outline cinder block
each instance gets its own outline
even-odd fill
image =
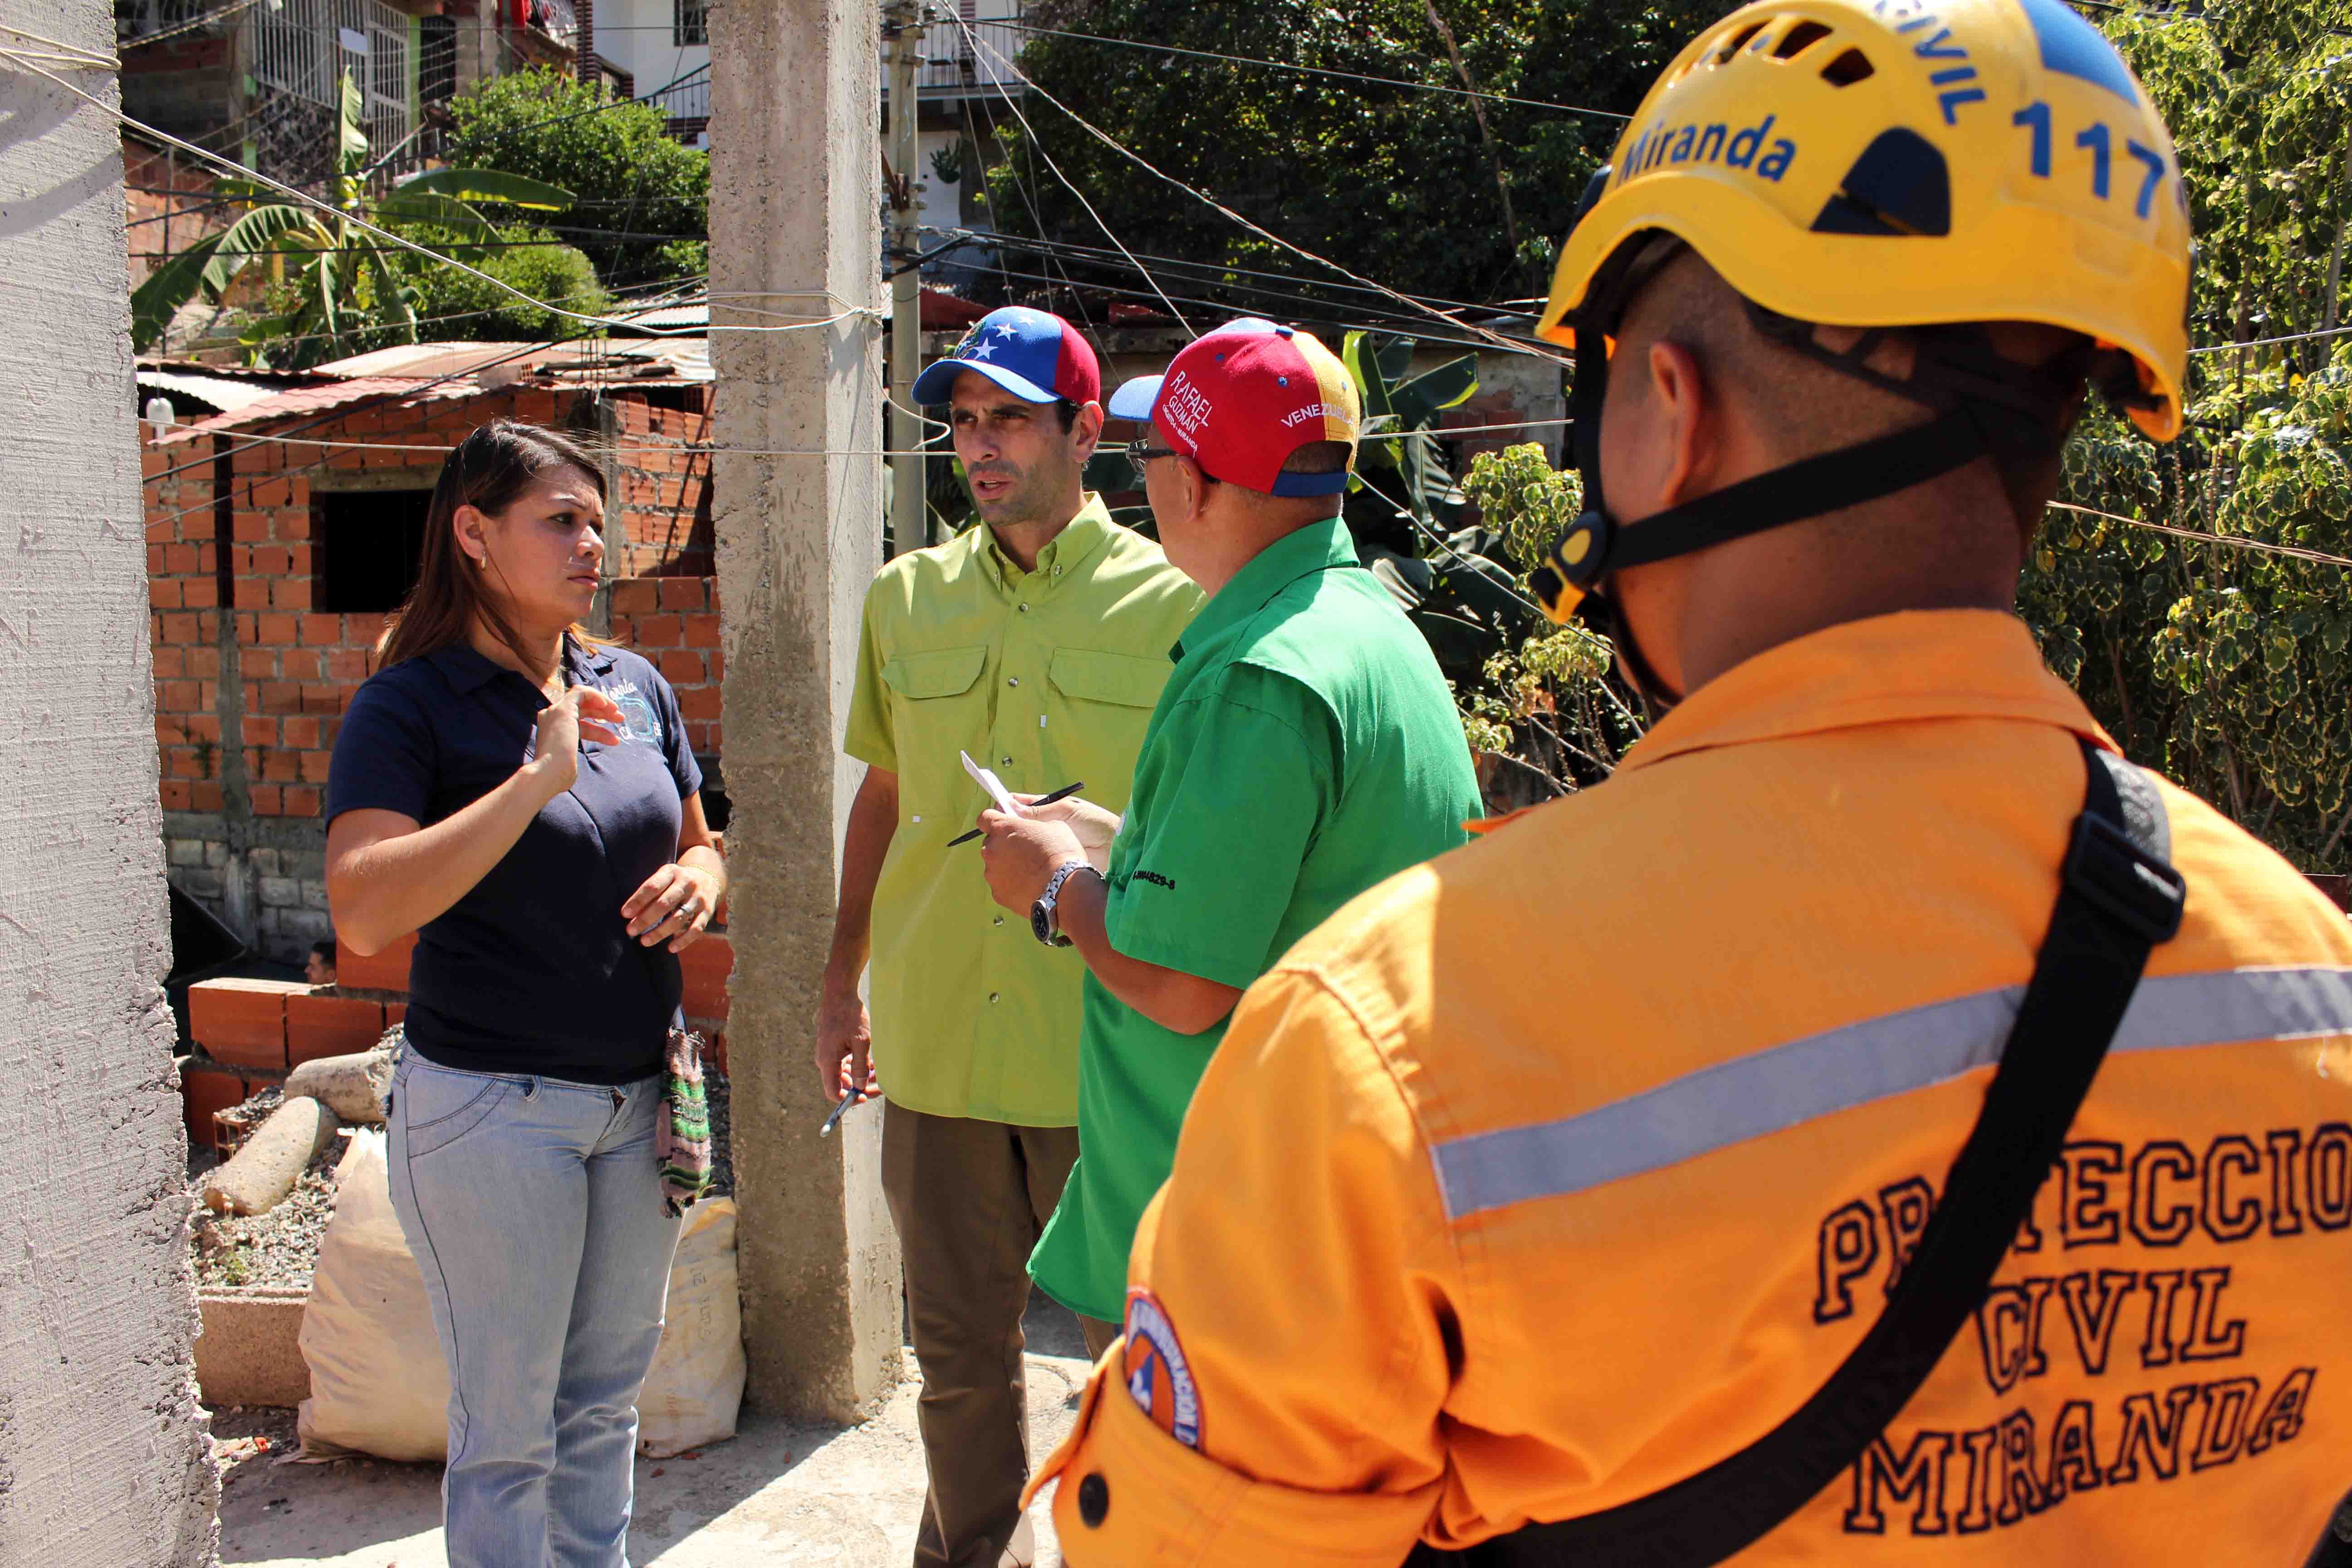
[[[199,982],[189,990],[190,1036],[215,1059],[230,1067],[260,1068],[278,1073],[287,1071],[286,1009],[288,994],[309,989],[299,983],[249,979],[218,979]]]
[[[372,956],[362,956],[339,941],[336,978],[340,988],[404,992],[408,989],[410,960],[416,940],[413,933]]]
[[[195,1374],[205,1404],[215,1407],[236,1405],[296,1407],[310,1394],[309,1373],[298,1342],[308,1296],[307,1288],[264,1288],[235,1289],[206,1289],[199,1292],[201,1331],[194,1348]]]
[[[286,1034],[289,1068],[322,1057],[358,1053],[373,1048],[384,1029],[384,1006],[382,1003],[340,994],[334,987],[324,987],[289,995],[286,1002]]]
[[[191,1146],[210,1146],[214,1139],[214,1115],[241,1102],[248,1096],[246,1082],[239,1075],[201,1058],[181,1058],[179,1063],[184,1115]]]
[[[684,982],[684,1012],[689,1018],[721,1020],[727,1016],[729,1005],[727,984],[732,965],[731,942],[724,936],[706,935],[679,955]]]

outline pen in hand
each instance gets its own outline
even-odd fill
[[[1029,808],[1054,804],[1076,795],[1086,787],[1081,780],[1069,784],[1028,803]],[[951,847],[982,837],[982,830],[976,827],[950,839],[947,846]]]
[[[866,1097],[863,1093],[852,1090],[845,1092],[835,1109],[820,1128],[820,1137],[829,1136],[840,1121],[845,1113],[855,1105],[862,1103]]]

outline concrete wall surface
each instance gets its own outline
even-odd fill
[[[192,1372],[196,1311],[186,1243],[185,1147],[171,1054],[173,1026],[159,984],[168,962],[127,290],[121,135],[109,113],[21,67],[0,60],[0,377],[19,416],[0,452],[0,492],[9,502],[0,542],[0,1563],[64,1568],[202,1564],[213,1557],[217,1488]],[[111,58],[111,14],[101,0],[0,0],[0,23]],[[118,89],[110,71],[42,63],[110,105]]]

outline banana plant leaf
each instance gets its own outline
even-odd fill
[[[399,184],[387,197],[387,205],[412,195],[438,196],[457,203],[492,202],[537,210],[562,211],[573,204],[575,195],[566,188],[500,171],[474,168],[446,168],[424,172]]]
[[[132,314],[131,331],[134,351],[147,353],[163,336],[173,315],[199,290],[205,271],[226,236],[226,231],[203,239],[157,268],[131,296]]]
[[[1479,385],[1475,355],[1463,355],[1396,386],[1391,394],[1391,404],[1405,425],[1417,425],[1467,401]]]
[[[256,208],[238,219],[224,234],[200,277],[206,295],[217,302],[236,277],[257,255],[272,249],[304,248],[323,251],[338,248],[338,238],[307,209],[284,204]]]

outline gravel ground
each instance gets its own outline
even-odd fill
[[[291,1194],[266,1214],[236,1217],[218,1215],[199,1206],[192,1228],[191,1249],[198,1287],[278,1286],[307,1287],[313,1273],[320,1240],[333,1207],[333,1172],[343,1152],[345,1142],[340,1137],[306,1172]],[[714,1136],[714,1196],[732,1194],[729,1082],[714,1070],[706,1076],[706,1091]],[[192,1150],[187,1170],[192,1196],[219,1160],[208,1147]],[[276,1105],[279,1091],[273,1087],[247,1104],[260,1107],[262,1115]]]

